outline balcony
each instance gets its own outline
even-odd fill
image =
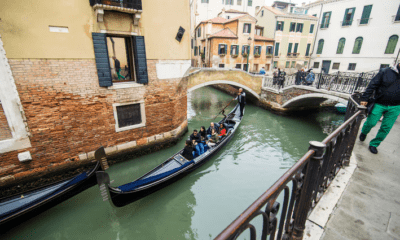
[[[271,53],[267,53],[266,56],[266,58],[270,58],[274,55]]]
[[[287,53],[287,57],[290,58],[292,57],[292,53]]]
[[[136,25],[137,26],[139,21],[141,17],[142,7],[142,0],[89,0],[91,6],[95,9],[97,17],[98,22],[103,22],[104,10],[113,11],[117,11],[121,12],[134,14],[134,25]]]
[[[255,58],[259,58],[261,55],[259,53],[255,53],[254,56]]]
[[[351,26],[353,21],[351,20],[344,20],[346,21],[341,21],[341,26],[343,27],[347,27]]]
[[[361,26],[366,25],[368,25],[370,20],[373,18],[363,18],[361,19],[356,20],[358,21],[358,25],[360,26],[361,24]]]

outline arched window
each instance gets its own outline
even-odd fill
[[[318,42],[317,54],[322,54],[324,42],[323,38],[322,40],[321,38]]]
[[[359,54],[362,46],[363,40],[363,38],[361,37],[357,37],[359,38],[356,38],[353,49],[353,52],[351,53],[355,54]]]
[[[342,39],[339,39],[337,50],[337,54],[342,54],[345,46],[345,43],[346,39],[344,38],[340,38]]]
[[[388,42],[385,52],[385,54],[393,54],[395,50],[398,40],[399,37],[397,35],[393,35],[389,38]]]

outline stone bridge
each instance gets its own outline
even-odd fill
[[[247,94],[254,97],[259,105],[278,111],[285,111],[298,110],[318,107],[325,104],[333,104],[340,102],[346,104],[350,94],[334,91],[322,89],[317,89],[315,85],[311,86],[294,85],[294,76],[288,76],[285,82],[287,86],[279,89],[276,85],[272,85],[272,78],[248,73],[241,70],[231,69],[222,69],[202,68],[200,69],[192,68],[182,81],[187,85],[187,91],[190,92],[196,89],[206,86],[211,85],[228,84],[234,86],[243,88]]]

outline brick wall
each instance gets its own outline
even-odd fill
[[[7,139],[12,138],[11,131],[10,131],[8,123],[2,107],[2,105],[0,102],[0,140],[3,140]]]
[[[180,84],[181,79],[173,79],[161,80],[157,79],[155,65],[158,60],[148,60],[149,84],[131,88],[117,89],[111,89],[99,87],[96,69],[95,60],[89,59],[68,59],[58,60],[36,59],[9,59],[10,64],[27,120],[31,135],[32,148],[0,154],[0,178],[7,176],[12,178],[35,171],[48,171],[49,167],[68,164],[78,160],[80,154],[90,152],[101,146],[110,147],[126,142],[135,141],[139,144],[149,137],[176,129],[186,120],[187,99],[186,92],[186,86]],[[125,103],[144,99],[145,104],[146,120],[145,127],[119,132],[115,132],[115,123],[112,103]],[[17,153],[30,150],[33,160],[24,164],[18,161]]]

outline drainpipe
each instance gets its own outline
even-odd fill
[[[308,67],[307,67],[309,70],[311,62],[311,58],[314,52],[315,44],[317,37],[318,32],[320,27],[320,18],[319,20],[318,18],[318,22],[316,31],[314,40],[312,52],[311,52],[309,61],[308,62]],[[322,15],[323,3],[321,3],[320,17],[321,18]]]

